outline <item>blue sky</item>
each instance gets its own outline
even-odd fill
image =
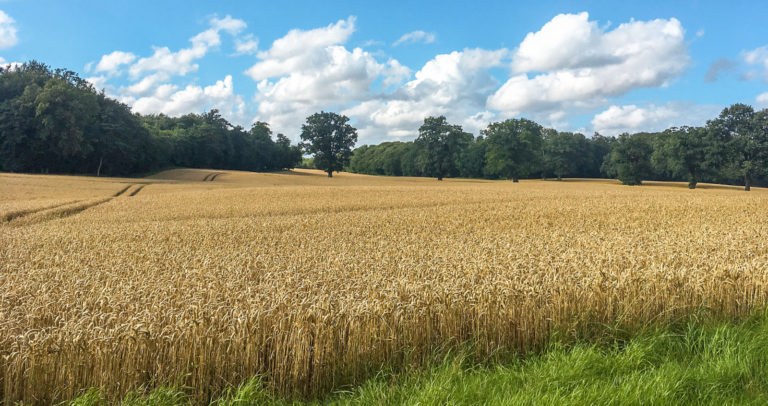
[[[611,2],[457,2],[435,1],[409,2],[273,2],[135,1],[131,2],[0,0],[0,62],[11,63],[34,59],[74,71],[141,113],[184,114],[218,108],[228,120],[247,127],[255,120],[268,121],[275,132],[283,132],[296,141],[304,117],[324,109],[349,115],[361,134],[359,144],[413,139],[424,116],[441,114],[477,135],[489,122],[522,116],[561,130],[615,134],[625,131],[655,131],[674,125],[701,125],[728,105],[739,102],[768,108],[768,1]]]

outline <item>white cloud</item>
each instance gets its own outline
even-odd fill
[[[122,89],[123,91],[132,95],[139,96],[146,95],[152,91],[157,85],[166,80],[168,80],[169,76],[163,72],[159,72],[146,76],[139,81],[134,83],[133,84]]]
[[[766,92],[761,94],[756,97],[756,101],[759,107],[762,108],[768,108],[768,92]]]
[[[100,90],[106,88],[108,79],[106,76],[101,75],[101,76],[88,77],[85,80],[92,84],[95,89]]]
[[[411,70],[392,59],[382,63],[371,54],[361,48],[347,49],[344,44],[355,30],[355,17],[350,17],[324,27],[305,31],[293,29],[284,36],[274,41],[269,49],[258,53],[259,61],[245,72],[256,82],[258,91],[254,98],[258,105],[257,120],[265,120],[290,134],[298,133],[299,128],[305,117],[321,109],[345,109],[352,104],[382,96],[371,88],[375,82],[381,78],[381,91],[400,84],[411,76]]]
[[[621,25],[611,31],[604,31],[593,21],[589,21],[587,13],[559,15],[543,26],[540,31],[528,34],[513,56],[512,71],[516,73],[504,85],[488,98],[488,107],[512,115],[533,111],[559,110],[566,106],[586,106],[604,103],[607,98],[624,94],[636,88],[666,86],[683,72],[689,61],[683,28],[678,20],[672,18],[668,20],[632,21]],[[545,72],[529,76],[529,72]]]
[[[118,68],[122,65],[131,63],[136,59],[135,55],[129,52],[115,51],[109,54],[103,55],[93,72],[95,73],[104,72],[112,74],[117,73]],[[86,70],[90,70],[89,66]]]
[[[226,15],[223,19],[219,19],[214,17],[210,20],[210,24],[213,30],[217,32],[222,30],[226,31],[232,35],[237,35],[248,26],[244,21],[237,19],[232,18],[230,15]]]
[[[185,75],[190,72],[198,70],[198,66],[194,61],[203,57],[207,51],[207,48],[198,45],[198,47],[183,49],[177,52],[173,52],[167,47],[155,47],[153,55],[149,57],[142,58],[129,68],[129,72],[132,78],[137,78],[146,73],[151,72],[164,72],[170,75]]]
[[[7,62],[4,58],[0,57],[0,68],[9,68],[9,70],[14,70],[22,66],[24,64],[20,62]]]
[[[690,125],[695,126],[704,125],[708,119],[715,118],[723,106],[711,105],[699,105],[691,103],[672,102],[657,106],[652,104],[645,107],[639,107],[635,105],[620,106],[614,105],[596,115],[591,122],[595,130],[604,135],[614,135],[626,132],[632,133],[642,131],[661,131],[674,126]]]
[[[361,44],[364,47],[368,47],[385,45],[385,42],[371,39],[366,41]]]
[[[156,87],[153,95],[130,100],[133,110],[142,114],[161,113],[172,116],[176,116],[191,113],[198,113],[206,109],[215,108],[219,109],[222,115],[236,122],[245,122],[245,104],[241,96],[234,94],[232,75],[227,75],[224,80],[219,80],[215,84],[204,87],[193,85],[189,85],[179,91],[176,85],[165,84]]]
[[[748,64],[753,65],[757,65],[762,66],[763,70],[763,74],[766,82],[768,82],[768,45],[766,45],[743,53],[744,61]],[[754,72],[749,72],[744,76],[748,79],[753,79],[760,74]]]
[[[191,113],[198,113],[211,108],[219,109],[224,117],[238,124],[247,125],[250,118],[243,98],[234,92],[232,76],[228,75],[222,80],[205,87],[193,83],[187,85],[171,83],[178,76],[184,76],[199,69],[198,61],[207,55],[210,50],[221,45],[221,31],[234,36],[236,49],[239,43],[243,51],[255,51],[253,42],[257,41],[252,35],[238,36],[247,26],[245,22],[227,15],[223,18],[212,17],[209,21],[209,28],[190,38],[190,46],[174,52],[167,47],[154,47],[153,55],[137,59],[132,53],[116,51],[102,57],[94,69],[94,73],[104,72],[106,75],[96,75],[87,79],[98,88],[106,88],[113,97],[131,106],[134,111],[143,114],[162,113],[173,116]],[[122,65],[130,65],[127,69],[129,82],[117,88],[108,84],[108,80],[120,74]]]
[[[248,34],[242,38],[235,38],[235,45],[236,55],[252,54],[256,54],[258,50],[258,46],[259,42],[252,34]]]
[[[501,66],[508,53],[505,49],[492,51],[481,49],[468,49],[461,52],[455,51],[449,54],[441,54],[429,61],[415,74],[415,78],[405,84],[386,98],[366,102],[345,111],[356,117],[361,129],[361,138],[382,139],[388,136],[414,136],[426,116],[435,115],[445,115],[451,122],[462,123],[467,131],[476,133],[487,125],[495,115],[484,110],[486,96],[498,86],[498,82],[488,72],[489,68]]]
[[[319,28],[305,31],[297,29],[291,30],[283,37],[274,41],[270,50],[259,54],[259,59],[272,60],[286,60],[298,55],[305,54],[307,49],[313,49],[322,48],[332,45],[345,43],[354,31],[356,18],[352,15],[346,20],[340,20],[336,23],[323,28]]]
[[[432,43],[436,40],[436,36],[434,33],[430,33],[419,30],[402,35],[397,41],[393,42],[393,46],[396,46],[407,43],[422,43],[427,44]]]
[[[277,130],[296,138],[306,116],[321,110],[336,111],[348,115],[359,130],[361,143],[377,142],[395,137],[414,137],[425,116],[442,115],[475,135],[490,122],[522,114],[544,124],[567,130],[569,117],[602,107],[606,110],[594,117],[593,125],[609,132],[627,128],[645,129],[669,124],[691,124],[686,115],[703,116],[700,106],[672,103],[660,106],[609,106],[610,98],[641,87],[665,86],[682,73],[689,60],[683,27],[677,19],[628,22],[609,30],[588,19],[587,13],[558,15],[538,31],[527,35],[516,50],[467,49],[436,55],[419,69],[412,70],[384,54],[368,52],[364,47],[349,47],[348,43],[356,29],[354,16],[319,28],[305,30],[293,29],[261,51],[258,39],[245,32],[246,23],[231,17],[211,18],[209,27],[190,39],[190,46],[174,51],[166,47],[155,47],[153,54],[124,63],[131,56],[115,52],[102,58],[103,70],[97,66],[94,72],[127,71],[128,81],[114,91],[118,99],[132,106],[136,112],[176,115],[216,108],[228,119],[241,125],[256,120],[267,121]],[[244,72],[257,84],[251,110],[234,90],[232,75],[209,86],[197,84],[194,75],[204,57],[222,42],[221,32],[232,35],[234,55],[255,55],[256,61]],[[403,36],[397,43],[434,41],[434,35],[417,31]],[[500,83],[490,70],[509,66],[511,74]],[[92,83],[104,85],[106,78],[113,80],[110,74],[94,75]],[[184,83],[179,76],[193,76]]]
[[[140,59],[130,67],[129,72],[132,78],[136,79],[145,74],[153,72],[161,72],[171,75],[183,76],[190,72],[197,71],[199,67],[196,61],[204,57],[210,49],[221,45],[220,31],[226,31],[234,36],[246,27],[246,23],[241,20],[233,19],[228,15],[223,19],[212,18],[210,22],[211,28],[200,33],[189,39],[193,46],[173,52],[167,47],[154,47],[154,52],[152,56]]]
[[[0,49],[10,48],[18,43],[17,33],[17,29],[15,25],[15,20],[9,16],[4,12],[0,9]]]

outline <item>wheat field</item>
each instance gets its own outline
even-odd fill
[[[73,398],[83,388],[100,387],[114,399],[129,391],[170,382],[184,384],[201,403],[218,395],[223,388],[262,374],[272,390],[284,396],[316,396],[363,379],[382,368],[420,365],[438,348],[450,348],[469,342],[480,357],[500,351],[536,351],[555,333],[587,337],[606,325],[631,330],[704,312],[720,317],[740,317],[767,305],[768,294],[768,192],[758,188],[749,193],[710,184],[691,191],[683,184],[653,183],[630,188],[611,181],[580,180],[507,182],[374,177],[342,173],[330,179],[315,171],[263,174],[226,171],[176,170],[141,179],[101,179],[78,177],[0,174],[0,401],[43,403]]]

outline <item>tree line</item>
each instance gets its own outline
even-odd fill
[[[215,110],[202,114],[189,114],[179,117],[134,114],[127,105],[108,97],[73,72],[61,69],[52,70],[46,65],[33,61],[13,68],[0,68],[0,171],[39,173],[79,173],[116,176],[142,174],[170,167],[180,167],[266,171],[312,166],[328,173],[344,170],[366,174],[397,176],[455,177],[501,179],[578,177],[583,178],[616,178],[629,185],[639,185],[644,180],[686,180],[692,189],[699,182],[739,184],[749,190],[752,185],[768,185],[768,109],[757,111],[745,104],[732,105],[701,127],[675,127],[656,133],[645,132],[608,137],[595,133],[591,138],[579,133],[555,131],[523,118],[490,123],[477,137],[441,116],[425,118],[414,141],[384,143],[353,149],[357,139],[357,130],[349,124],[349,117],[323,111],[309,116],[302,127],[300,144],[294,145],[282,134],[273,135],[268,123],[256,122],[248,130],[230,123]],[[311,159],[303,159],[303,154],[314,155]]]
[[[694,189],[699,181],[744,185],[747,191],[753,184],[768,185],[768,109],[756,111],[748,105],[736,104],[722,110],[721,114],[701,127],[675,127],[656,133],[645,132],[608,137],[595,133],[591,138],[579,133],[555,131],[523,118],[492,123],[476,137],[462,130],[461,126],[448,123],[445,117],[426,117],[417,137],[413,142],[386,142],[373,146],[364,145],[354,150],[347,167],[352,172],[378,175],[403,176],[454,177],[501,179],[539,178],[616,178],[628,185],[639,185],[644,180],[684,180]]]
[[[301,162],[302,154],[299,146],[291,144],[288,138],[279,133],[274,140],[268,123],[257,122],[248,129],[230,124],[215,109],[203,114],[189,114],[175,118],[161,114],[144,116],[133,113],[127,105],[108,97],[71,71],[60,69],[53,70],[44,64],[33,61],[14,68],[0,68],[0,171],[39,173],[77,173],[114,176],[142,174],[170,167],[184,167],[267,171],[291,168]]]

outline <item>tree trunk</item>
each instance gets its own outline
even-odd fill
[[[689,173],[689,181],[688,185],[689,189],[695,189],[697,184],[697,182],[696,175],[694,170],[690,170]]]
[[[332,172],[334,171],[330,170],[328,171],[327,171],[329,179],[330,178],[332,178],[333,177]]]
[[[751,173],[745,173],[745,191],[750,191],[751,189]]]
[[[102,167],[103,159],[103,155],[100,159],[99,164],[97,169],[97,173],[96,176],[98,177],[100,176],[100,172]]]

